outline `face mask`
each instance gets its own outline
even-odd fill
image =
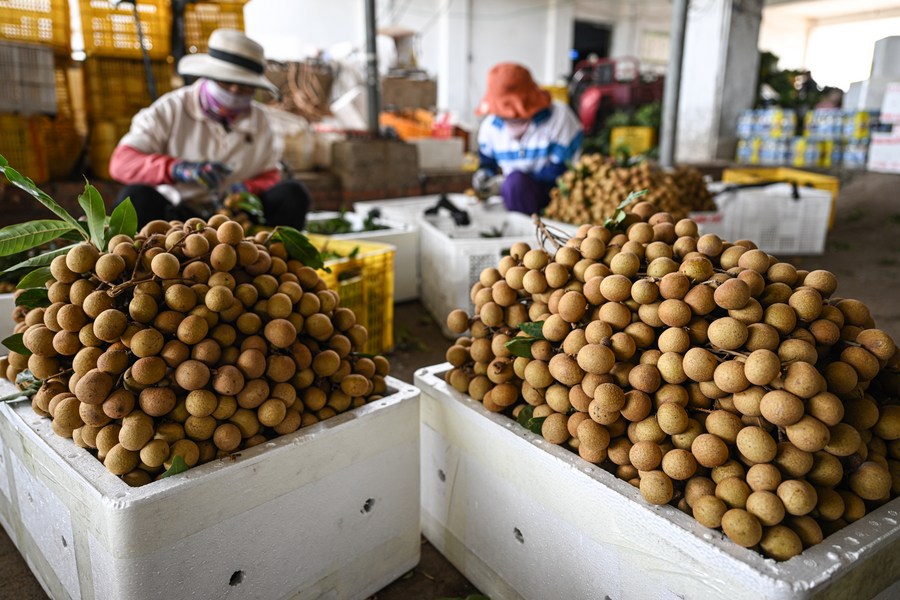
[[[513,138],[518,139],[522,137],[527,130],[530,124],[530,120],[524,119],[518,119],[514,120],[506,120],[505,125]]]
[[[203,93],[208,109],[213,112],[226,118],[233,117],[250,109],[252,99],[252,95],[234,94],[220,86],[215,81],[209,80],[205,80],[203,87]]]

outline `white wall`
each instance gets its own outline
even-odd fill
[[[783,70],[788,69],[805,69],[807,53],[807,45],[809,34],[813,24],[811,20],[801,17],[774,13],[770,10],[764,9],[758,45],[760,50],[772,52],[779,57],[778,68]]]

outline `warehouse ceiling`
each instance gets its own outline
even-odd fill
[[[817,20],[829,20],[833,19],[863,17],[868,19],[882,16],[893,16],[900,12],[900,0],[866,0],[862,3],[858,0],[765,0],[764,5],[770,10],[782,15]]]

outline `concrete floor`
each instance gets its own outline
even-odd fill
[[[843,176],[841,193],[838,201],[834,229],[829,233],[826,253],[820,256],[790,259],[800,268],[832,270],[839,280],[838,296],[863,300],[869,307],[878,326],[900,341],[900,250],[900,198],[897,194],[900,176],[863,173]],[[449,341],[443,338],[434,322],[417,302],[397,305],[395,316],[397,349],[392,356],[392,371],[397,378],[411,382],[413,372],[420,367],[442,362]],[[463,598],[478,591],[423,538],[422,560],[415,569],[373,596],[379,600],[433,599],[450,597]],[[0,600],[43,600],[46,596],[7,536],[0,529]]]

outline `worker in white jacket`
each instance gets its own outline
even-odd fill
[[[256,89],[265,89],[276,95],[278,90],[264,75],[265,63],[263,48],[240,31],[220,29],[210,35],[207,54],[186,55],[178,64],[179,74],[200,78],[193,84],[166,94],[133,117],[130,130],[121,140],[111,157],[109,170],[112,177],[125,184],[118,201],[130,196],[142,225],[155,219],[182,220],[195,216],[207,217],[226,194],[245,191],[260,196],[267,224],[303,227],[310,202],[309,194],[300,181],[282,181],[274,135],[263,109],[252,98]]]
[[[479,151],[479,168],[473,176],[473,186],[478,193],[500,192],[507,210],[529,214],[539,212],[549,203],[550,193],[557,179],[579,152],[584,132],[579,121],[571,109],[562,102],[552,101],[549,93],[539,87],[525,67],[514,63],[500,63],[490,70],[487,83],[487,91],[476,112],[487,116],[481,124],[478,135]]]

